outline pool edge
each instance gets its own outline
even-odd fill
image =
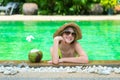
[[[108,15],[110,16],[105,15],[101,15],[97,16],[93,15],[85,16],[87,15],[76,15],[78,16],[75,15],[71,16],[73,15],[67,16],[69,15],[64,16],[60,15],[53,15],[55,16],[47,15],[49,16],[45,15],[47,16],[39,15],[35,16],[27,15],[15,15],[7,16],[3,15],[5,16],[0,16],[1,17],[0,21],[67,21],[65,20],[69,21],[73,21],[84,20],[120,20],[120,15]]]
[[[91,62],[90,60],[88,64],[83,64],[69,63],[61,63],[57,65],[49,64],[48,65],[47,61],[42,61],[38,63],[32,63],[27,60],[0,60],[0,64],[12,64],[17,65],[23,63],[25,63],[32,67],[38,67],[51,66],[58,66],[56,67],[63,66],[91,66],[96,65],[96,66],[100,65],[105,66],[120,66],[120,60],[96,60],[92,61],[91,59]]]

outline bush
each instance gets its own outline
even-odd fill
[[[108,7],[110,6],[114,6],[116,1],[117,0],[5,0],[5,4],[6,3],[10,1],[16,1],[21,3],[19,11],[19,13],[22,13],[22,7],[23,3],[35,3],[37,4],[39,9],[38,10],[38,15],[90,15],[94,13],[95,11],[96,15],[97,15],[102,13],[102,7],[105,9],[103,11],[105,11],[106,12]],[[99,12],[99,10],[97,8],[101,9],[101,12]],[[97,3],[97,7],[96,5]],[[102,4],[100,5],[98,4]],[[103,6],[101,7],[101,5]]]

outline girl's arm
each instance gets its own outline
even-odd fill
[[[54,64],[58,64],[59,62],[59,55],[58,54],[59,42],[64,39],[60,36],[58,36],[54,38],[54,43],[50,50],[52,57],[52,63]]]
[[[88,58],[86,54],[78,42],[75,42],[75,49],[79,56],[77,57],[63,58],[62,58],[58,61],[62,62],[66,62],[79,63],[88,63]]]

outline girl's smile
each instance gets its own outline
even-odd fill
[[[76,34],[72,28],[68,28],[68,29],[63,31],[63,38],[65,41],[65,42],[70,44],[71,43],[74,41]]]

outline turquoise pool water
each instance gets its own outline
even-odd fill
[[[49,50],[53,43],[53,38],[52,36],[55,31],[62,25],[65,23],[69,22],[67,21],[1,21],[0,24],[0,60],[28,60],[28,54],[31,49],[38,49],[42,51],[43,53],[43,60],[50,60],[51,58]],[[110,20],[112,21],[73,21],[79,25],[82,31],[83,35],[83,37],[79,42],[83,48],[86,52],[90,60],[120,60],[120,21],[114,21]],[[34,37],[31,42],[30,42],[26,40],[27,36],[31,36],[30,35]]]

